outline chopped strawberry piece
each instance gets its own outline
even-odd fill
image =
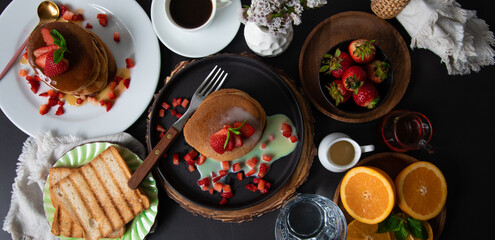
[[[116,99],[116,96],[114,91],[109,91],[107,95],[110,100]]]
[[[40,85],[39,81],[28,81],[28,82],[31,86],[31,88],[30,88],[32,92],[36,94],[38,92]]]
[[[84,21],[84,15],[80,13],[76,14],[75,13],[72,19],[72,21]]]
[[[260,191],[265,189],[265,187],[266,181],[265,181],[262,179],[261,178],[258,184],[258,190],[260,190]]]
[[[55,97],[53,98],[58,97],[58,92],[52,89],[49,89],[47,92],[48,96],[51,97]]]
[[[220,205],[224,205],[228,203],[226,198],[225,197],[223,198],[222,199],[219,203]]]
[[[197,181],[198,185],[202,185],[209,186],[210,182],[208,177],[206,177],[202,179]]]
[[[24,69],[21,69],[19,72],[19,76],[24,77],[26,77],[28,73],[28,71]]]
[[[44,41],[46,44],[47,45],[54,45],[54,41],[51,35],[50,34],[50,30],[45,28],[44,27],[41,31],[42,36]]]
[[[258,184],[261,179],[259,178],[254,178],[253,181],[254,184]]]
[[[169,109],[170,107],[170,105],[168,103],[164,102],[163,102],[161,106],[165,109]]]
[[[213,186],[214,190],[218,192],[222,192],[223,188],[223,183],[217,182],[215,182]]]
[[[232,191],[229,191],[225,192],[225,191],[219,194],[225,199],[228,199],[233,197],[233,195]]]
[[[253,184],[247,184],[246,183],[245,188],[253,192],[256,192],[257,191],[257,187]]]
[[[243,179],[243,173],[242,172],[238,172],[237,175],[237,179],[240,181],[244,180]]]
[[[33,51],[34,56],[37,57],[38,57],[44,54],[53,50],[59,49],[60,47],[56,45],[49,45],[47,46],[41,47]]]
[[[227,184],[224,184],[222,189],[223,189],[224,192],[231,192],[232,190],[231,191],[231,186]]]
[[[215,172],[211,172],[211,176],[214,177],[216,177],[217,176]]]
[[[135,63],[133,59],[131,58],[126,58],[125,60],[126,64],[126,68],[130,69],[134,67],[135,65]]]
[[[55,115],[59,116],[64,114],[64,111],[63,106],[59,106],[56,111]]]
[[[269,166],[267,164],[263,163],[261,163],[259,169],[258,176],[259,178],[263,178],[266,174],[269,168]]]
[[[158,132],[166,132],[166,129],[162,126],[159,124],[157,124],[156,129]]]
[[[113,106],[113,102],[109,101],[106,101],[105,105],[106,107],[106,112],[109,112]]]
[[[244,125],[238,130],[241,132],[241,136],[244,138],[248,138],[249,137],[253,134],[254,134],[255,130],[252,126],[246,123],[244,123]],[[242,125],[242,122],[238,122],[234,123],[234,128],[236,128]]]
[[[159,117],[164,117],[165,115],[165,109],[160,109],[159,112]]]
[[[114,81],[119,82],[124,79],[120,76],[116,75],[115,74]]]
[[[46,92],[42,93],[40,93],[39,96],[44,97],[48,97],[48,93]]]
[[[89,96],[88,98],[87,96],[87,100],[92,103],[95,104],[99,103],[98,102],[98,99],[97,101],[96,97]]]
[[[130,78],[127,78],[123,80],[123,84],[126,89],[128,89],[130,84]]]
[[[173,156],[172,161],[173,159],[173,164],[175,165],[179,165],[179,155],[178,153],[174,153]]]
[[[290,131],[283,131],[282,134],[283,136],[289,138],[291,136],[292,132]]]
[[[35,75],[34,78],[35,81],[42,81],[42,79],[37,75]]]
[[[109,87],[111,91],[115,90],[115,89],[119,83],[120,82],[118,82],[114,80],[109,83]]]
[[[294,143],[298,141],[297,137],[295,135],[291,135],[293,136],[289,136],[291,137],[289,138],[292,143]]]
[[[260,145],[260,149],[265,149],[266,148],[266,144],[264,143],[263,143]]]
[[[272,158],[271,156],[266,155],[262,155],[262,160],[268,162],[270,162]]]
[[[213,188],[209,188],[208,190],[211,196],[212,194],[213,196],[214,190]]]
[[[257,169],[253,168],[249,171],[247,172],[249,173],[244,174],[249,177],[250,176],[254,174],[255,174],[256,170]]]
[[[178,98],[174,98],[172,101],[172,105],[173,107],[177,107],[178,106],[177,99]]]
[[[48,100],[48,103],[46,103],[50,106],[54,106],[57,105],[58,101],[58,98],[52,97],[51,96]]]
[[[49,112],[49,111],[51,107],[47,104],[43,104],[45,105],[41,105],[39,111],[40,114],[43,115],[44,115]]]
[[[233,150],[235,145],[234,142],[233,137],[230,137],[229,142],[228,141],[226,149],[227,151],[231,151]]]
[[[120,41],[120,33],[118,32],[114,32],[113,34],[113,38],[115,42],[119,43]]]
[[[106,101],[104,100],[100,100],[99,103],[99,105],[103,107],[106,106]]]
[[[172,116],[175,116],[177,113],[178,112],[174,109],[173,108],[170,112]]]
[[[241,170],[241,168],[240,163],[234,163],[232,167],[233,172],[237,172]]]
[[[184,157],[184,158],[188,166],[189,165],[195,165],[196,162],[194,162],[196,161],[190,158],[188,158],[186,159],[187,156]]]
[[[198,156],[198,152],[194,149],[193,149],[189,151],[188,154],[189,155],[190,155],[192,159],[196,158]]]
[[[34,81],[34,77],[27,75],[25,78],[28,82],[33,81]]]
[[[190,172],[194,172],[195,170],[195,169],[194,165],[188,165],[188,169]]]
[[[65,5],[61,4],[60,6],[59,4],[60,14],[61,15],[62,15],[66,12],[64,11],[71,10]]]
[[[164,137],[165,133],[166,132],[160,132],[159,137],[160,139]]]
[[[226,176],[228,172],[226,171],[228,170],[221,170],[218,172],[220,177]]]
[[[201,185],[201,190],[204,191],[208,191],[209,188],[207,186],[203,185]]]
[[[241,147],[243,145],[243,141],[241,136],[239,135],[233,134],[234,140],[234,146],[237,147]]]
[[[201,165],[205,162],[206,158],[206,156],[202,155],[200,155],[198,159],[196,161],[196,165],[200,166]]]
[[[212,182],[215,183],[219,181],[222,177],[223,176],[217,176],[212,178]]]
[[[178,112],[175,116],[179,119],[184,115],[180,113],[179,114]]]
[[[257,161],[256,157],[253,157],[247,161],[246,164],[247,165],[252,169],[256,166],[257,162]]]
[[[108,22],[108,16],[107,14],[103,14],[99,13],[101,14],[97,14],[97,18],[99,21],[100,25],[104,27],[107,26]]]
[[[57,105],[62,106],[66,103],[65,102],[59,99],[57,103]]]
[[[282,123],[281,130],[282,132],[287,131],[292,131],[292,129],[290,125],[286,123]]]
[[[85,28],[90,29],[94,28],[93,27],[90,23],[86,23]]]
[[[76,104],[79,105],[81,105],[83,101],[83,99],[79,98],[76,99]]]
[[[180,105],[181,105],[182,101],[182,99],[180,98],[176,98],[176,102],[177,106]]]
[[[74,13],[72,11],[68,10],[66,10],[62,16],[63,19],[68,21],[72,21],[73,17],[74,17]]]
[[[183,99],[181,105],[183,106],[181,107],[187,108],[188,104],[189,104],[189,100],[185,99]]]
[[[228,170],[230,167],[230,165],[229,161],[222,161],[221,164],[222,170]]]
[[[27,54],[28,53],[25,53],[21,56],[23,56],[23,58],[27,60],[28,59]]]

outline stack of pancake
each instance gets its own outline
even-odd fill
[[[105,44],[97,35],[92,32],[85,29],[74,23],[68,22],[53,22],[40,25],[31,33],[27,43],[27,54],[29,63],[45,83],[56,90],[65,93],[78,96],[87,95],[100,91],[107,86],[108,82],[113,79],[116,73],[116,63],[114,57]],[[44,70],[35,63],[36,58],[33,51],[46,45],[40,30],[44,28],[51,30],[56,29],[64,38],[66,42],[68,51],[63,55],[69,62],[69,69],[65,72],[59,75],[49,78],[44,75]]]
[[[207,157],[220,161],[230,161],[243,156],[248,153],[256,146],[260,139],[266,123],[266,113],[260,104],[246,93],[236,89],[222,89],[210,94],[199,106],[184,127],[184,135],[186,142],[203,155]],[[243,140],[243,146],[234,148],[232,151],[227,151],[222,154],[217,153],[210,145],[209,139],[213,134],[221,129],[226,125],[231,125],[236,122],[242,122],[245,121],[256,130],[253,135]]]

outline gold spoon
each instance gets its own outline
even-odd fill
[[[58,7],[54,2],[50,1],[44,1],[39,4],[39,5],[37,9],[37,13],[39,18],[39,22],[36,26],[35,28],[41,24],[55,21],[59,18],[60,12],[59,8]],[[27,38],[11,59],[7,65],[0,74],[0,80],[1,80],[11,67],[18,57],[21,54],[25,47],[27,43]]]

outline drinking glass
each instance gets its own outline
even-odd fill
[[[347,232],[347,223],[342,211],[334,202],[322,196],[314,194],[301,194],[299,193],[290,199],[281,210],[276,221],[275,230],[275,234],[276,240],[300,240],[304,239],[309,240],[345,240]]]
[[[412,150],[423,149],[433,154],[433,148],[429,144],[432,134],[432,127],[430,121],[423,114],[416,112],[405,110],[394,110],[385,116],[382,121],[381,128],[381,132],[382,138],[387,146],[391,149],[398,152],[404,152]]]

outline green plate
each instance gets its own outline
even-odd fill
[[[131,170],[131,171],[135,171],[142,161],[137,155],[128,149],[108,142],[95,142],[79,146],[68,152],[57,161],[54,165],[54,167],[79,167],[84,165],[89,162],[108,147],[112,145],[116,147]],[[150,173],[144,180],[140,186],[140,187],[146,194],[150,201],[150,207],[136,216],[133,220],[126,225],[126,231],[120,240],[133,240],[144,239],[149,232],[155,220],[157,214],[158,200],[158,192],[155,180]],[[44,207],[45,213],[50,225],[52,224],[55,210],[52,203],[49,191],[49,184],[46,180],[43,193]],[[60,239],[81,239],[79,238],[68,238],[60,235]]]

